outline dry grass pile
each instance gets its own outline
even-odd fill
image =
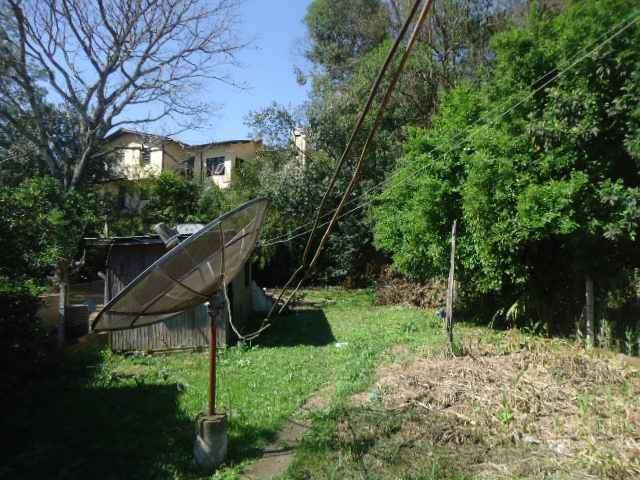
[[[434,279],[422,284],[407,280],[387,269],[380,277],[378,281],[375,293],[375,303],[378,305],[398,305],[402,304],[427,309],[433,309],[445,307],[446,299],[447,283],[446,279]]]
[[[479,336],[469,343],[465,357],[451,358],[438,352],[382,368],[374,390],[354,398],[354,405],[371,405],[372,395],[388,412],[409,409],[419,413],[419,418],[405,421],[402,428],[409,437],[412,430],[425,430],[426,423],[432,446],[466,445],[464,466],[484,478],[546,478],[551,475],[555,478],[640,478],[640,376],[637,359],[598,351],[588,352],[561,341],[528,340],[513,332],[500,344],[483,344]]]

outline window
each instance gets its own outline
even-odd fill
[[[206,158],[206,176],[210,177],[214,175],[225,175],[225,156],[220,157]]]
[[[184,173],[186,178],[190,180],[193,179],[195,161],[195,157],[191,157],[184,161]]]
[[[141,166],[145,166],[150,164],[151,150],[150,148],[143,145],[141,149]]]

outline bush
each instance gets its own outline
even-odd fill
[[[503,312],[521,312],[533,323],[545,324],[545,331],[562,333],[572,328],[584,304],[584,276],[592,276],[602,299],[613,289],[617,273],[640,267],[640,251],[637,240],[640,235],[640,178],[636,168],[640,161],[640,105],[638,98],[640,71],[640,29],[637,24],[615,37],[601,50],[574,64],[574,60],[626,19],[636,2],[629,0],[587,0],[575,3],[554,19],[532,14],[527,25],[497,35],[491,42],[495,53],[494,67],[480,86],[461,84],[447,95],[431,129],[414,129],[396,175],[380,198],[375,212],[377,245],[392,255],[396,268],[418,281],[445,274],[448,268],[449,234],[454,219],[458,220],[457,272],[466,299],[480,301],[494,297]],[[538,91],[537,79],[552,71],[564,74]],[[506,115],[501,115],[507,107],[519,104]]]
[[[36,374],[39,370],[45,357],[46,345],[46,338],[45,333],[36,314],[39,307],[38,288],[28,282],[24,283],[12,282],[0,276],[0,389],[9,392]]]

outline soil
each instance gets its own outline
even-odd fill
[[[311,413],[327,409],[336,387],[328,386],[318,391],[308,399],[306,403],[300,408],[280,431],[275,441],[264,449],[261,458],[249,466],[240,477],[247,480],[269,480],[277,478],[285,472],[295,457],[295,450],[305,434],[311,429],[311,423],[309,419]]]

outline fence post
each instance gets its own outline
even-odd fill
[[[586,344],[587,348],[593,348],[595,344],[594,310],[594,287],[592,278],[587,274],[585,277],[585,315],[586,323],[585,328],[586,332]]]
[[[448,338],[450,351],[453,354],[455,354],[454,348],[453,331],[453,306],[455,294],[455,259],[456,237],[456,232],[457,222],[455,219],[452,226],[451,241],[450,268],[449,272],[446,302],[445,331]]]

